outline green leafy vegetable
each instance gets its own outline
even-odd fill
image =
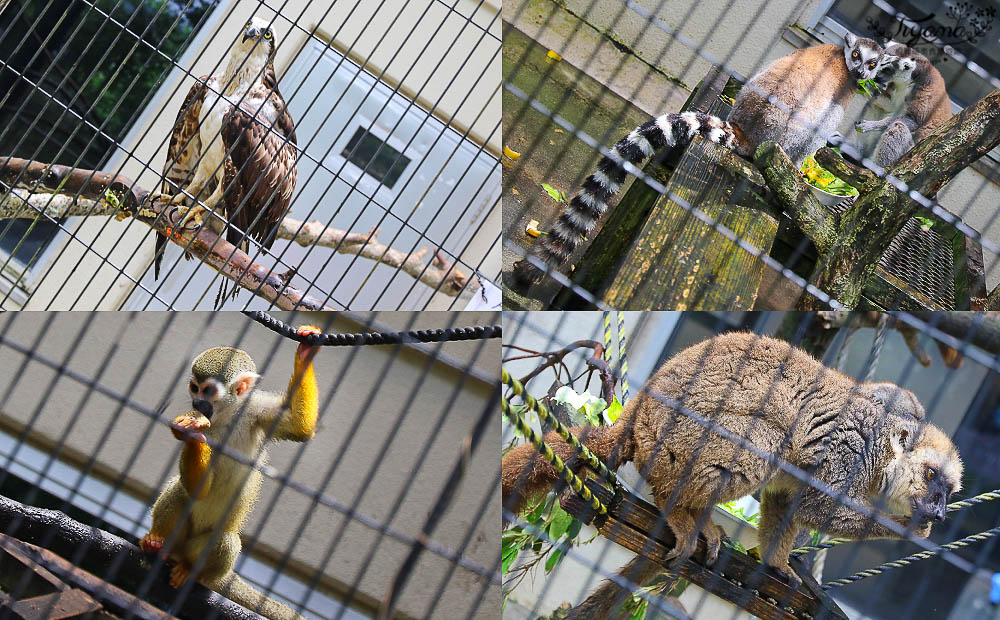
[[[832,194],[843,196],[847,196],[858,195],[858,190],[840,179],[819,165],[812,154],[803,161],[801,169],[808,183],[813,186]]]
[[[858,81],[859,89],[857,94],[862,94],[872,98],[875,95],[879,94],[880,90],[876,83],[871,79],[863,79]]]

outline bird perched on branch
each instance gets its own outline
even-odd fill
[[[294,124],[278,89],[274,69],[275,35],[265,20],[254,18],[246,23],[243,32],[234,45],[223,73],[200,77],[190,90],[177,116],[163,173],[162,193],[169,196],[171,204],[182,205],[184,215],[178,229],[193,221],[202,224],[206,205],[228,221],[226,239],[238,247],[248,248],[245,235],[269,249],[273,242],[273,230],[286,214],[297,180]],[[158,278],[166,237],[157,235],[153,275]]]

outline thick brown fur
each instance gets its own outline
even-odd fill
[[[705,512],[716,503],[734,500],[762,489],[760,537],[763,560],[795,584],[799,580],[787,564],[797,526],[802,526],[853,539],[898,537],[896,533],[820,490],[804,484],[754,452],[702,425],[707,420],[748,441],[758,452],[775,455],[868,508],[880,512],[905,527],[912,523],[918,536],[929,534],[929,518],[943,519],[947,497],[959,488],[963,465],[951,440],[939,429],[921,421],[925,413],[913,393],[888,383],[859,384],[848,376],[828,368],[803,351],[777,339],[745,333],[724,334],[685,349],[663,364],[628,404],[613,427],[575,427],[571,432],[613,469],[632,460],[651,487],[655,504],[665,509],[665,521],[677,538],[672,567],[677,568],[695,550],[699,528],[708,541],[707,564],[715,562],[722,536]],[[516,513],[553,487],[556,473],[529,443],[505,453],[502,462],[503,507]],[[608,614],[609,597],[624,601],[620,587],[606,583],[573,617],[599,618]],[[544,438],[559,456],[575,466],[572,449],[553,432]],[[674,399],[703,419],[699,422],[663,400]],[[649,570],[638,570],[644,580]]]

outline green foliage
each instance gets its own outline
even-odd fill
[[[505,592],[511,592],[531,568],[543,563],[545,573],[549,573],[559,565],[570,547],[589,542],[579,540],[582,522],[565,512],[558,503],[554,494],[551,493],[523,515],[524,520],[545,533],[545,538],[537,537],[529,530],[516,526],[503,533],[501,552],[501,571],[505,581]],[[601,398],[587,392],[577,392],[568,386],[563,386],[557,390],[554,396],[555,400],[568,406],[579,424],[602,425],[601,413],[613,421],[618,418],[623,407],[616,397],[610,406]],[[512,405],[511,409],[527,417],[528,405]],[[533,556],[515,567],[515,561],[523,551]]]
[[[721,503],[716,505],[732,515],[742,520],[755,526],[759,526],[760,517],[759,513],[750,514],[748,515],[741,506],[737,505],[735,501]]]

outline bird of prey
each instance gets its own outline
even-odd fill
[[[193,196],[229,221],[225,237],[234,245],[248,247],[243,238],[244,233],[269,249],[274,239],[272,232],[287,212],[297,179],[294,125],[277,85],[273,64],[275,49],[275,34],[265,21],[254,17],[245,26],[230,55],[224,72],[201,77],[188,93],[175,122],[163,175],[162,194],[171,196],[171,204],[182,205]],[[206,209],[194,201],[190,207],[179,207],[184,213],[180,227],[192,220],[201,224]],[[153,274],[158,279],[166,237],[157,234]]]

